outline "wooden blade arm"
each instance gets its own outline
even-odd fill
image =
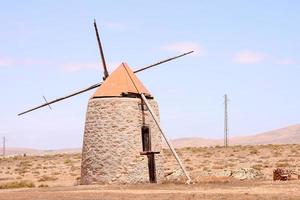
[[[101,84],[102,83],[97,83],[87,88],[74,93],[61,98],[56,99],[47,103],[41,105],[25,111],[21,113],[18,114],[19,116],[24,114],[38,109],[60,101],[71,97],[79,94],[90,90],[100,86]],[[137,73],[139,72],[153,67],[170,61],[184,56],[190,54],[194,52],[195,51],[189,51],[189,52],[181,54],[177,56],[166,59],[156,63],[140,69],[139,69],[133,72],[135,73]],[[103,59],[102,59],[104,67],[105,75],[104,74],[105,79],[108,75],[105,62],[103,54],[103,50],[101,54]],[[100,39],[99,38],[100,51],[101,53],[101,48]],[[97,29],[95,24],[95,29],[98,30]],[[97,31],[95,32],[97,33]]]
[[[139,69],[135,71],[134,72],[134,73],[138,73],[139,72],[153,67],[159,65],[170,61],[181,57],[185,56],[194,52],[195,51],[190,51],[185,53],[184,53],[177,56],[166,59],[156,63],[143,68]]]
[[[104,69],[104,73],[103,80],[105,80],[109,75],[106,64],[103,50],[100,38],[98,31],[97,24],[96,25],[96,21],[94,18],[94,26],[97,39],[99,49],[101,57],[102,63]]]
[[[95,84],[89,87],[76,92],[60,98],[54,100],[43,104],[33,108],[25,111],[21,113],[18,114],[18,116],[19,116],[24,114],[38,109],[55,103],[63,100],[74,96],[85,92],[98,87],[103,83],[98,83],[96,84]]]

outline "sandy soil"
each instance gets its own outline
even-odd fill
[[[63,200],[92,200],[103,199],[107,200],[128,199],[137,199],[142,200],[149,199],[153,200],[164,199],[193,199],[228,200],[226,199],[245,200],[264,199],[269,200],[300,199],[300,181],[278,182],[275,183],[270,181],[242,181],[244,182],[215,183],[187,185],[179,184],[147,185],[125,186],[82,186],[62,187],[26,189],[8,190],[4,190],[0,191],[0,200],[22,200],[41,199],[46,200],[50,199]]]

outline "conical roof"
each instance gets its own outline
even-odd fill
[[[149,96],[150,96],[150,94],[148,90],[144,87],[142,83],[126,63],[121,63],[118,68],[109,76],[107,78],[102,84],[96,91],[92,97],[92,98],[107,97],[120,97],[125,95],[123,94],[128,94],[132,93],[137,94],[143,93]]]

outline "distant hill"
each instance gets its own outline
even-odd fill
[[[249,136],[242,136],[229,138],[229,144],[232,145],[246,145],[269,144],[300,144],[300,124],[296,124],[298,125],[294,125],[279,129],[261,133]],[[223,139],[207,139],[196,137],[192,137],[188,138],[181,138],[172,140],[172,144],[177,148],[186,147],[193,147],[210,146],[223,145]]]
[[[8,155],[23,155],[24,153],[27,154],[35,154],[44,153],[42,152],[44,151],[30,148],[25,148],[11,147],[7,147],[6,150],[5,154]],[[1,149],[1,157],[2,155],[2,147]]]
[[[208,139],[197,137],[189,137],[185,138],[180,138],[171,140],[171,142],[175,148],[188,147],[197,147],[212,146],[221,145],[223,144],[223,140],[219,139]],[[166,147],[166,143],[164,146]]]
[[[300,144],[300,124],[297,124],[283,128],[262,133],[249,136],[245,136],[235,137],[229,138],[229,145],[247,145],[270,144]],[[175,139],[171,141],[175,148],[189,147],[197,147],[210,146],[223,145],[223,139],[208,139],[197,137],[190,137],[188,138],[183,138]],[[81,148],[64,149],[54,150],[43,150],[27,148],[20,148],[8,147],[6,150],[6,155],[22,155],[25,153],[28,155],[40,155],[47,154],[68,153],[81,153]],[[2,154],[2,147],[0,150],[0,157]],[[167,148],[166,143],[163,147]]]
[[[50,154],[67,153],[77,153],[81,152],[81,149],[79,148],[62,149],[56,150],[44,150],[29,148],[25,148],[11,147],[7,147],[6,150],[6,155],[25,155],[23,154],[30,155],[41,155]],[[2,155],[2,149],[1,147],[0,154],[0,158]]]

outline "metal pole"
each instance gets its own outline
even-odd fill
[[[3,159],[5,156],[6,146],[5,145],[6,139],[7,138],[3,137]]]
[[[227,105],[228,101],[227,94],[225,94],[224,99],[224,147],[226,147],[227,149],[228,145],[228,112],[227,108],[228,110]]]
[[[166,142],[174,156],[181,168],[188,180],[187,182],[188,184],[192,181],[189,175],[183,165],[183,164],[180,159],[172,145],[169,141],[165,134],[164,133],[159,123],[159,121],[155,114],[154,113],[151,107],[146,98],[142,93],[141,96],[147,107],[156,124],[158,127]]]

